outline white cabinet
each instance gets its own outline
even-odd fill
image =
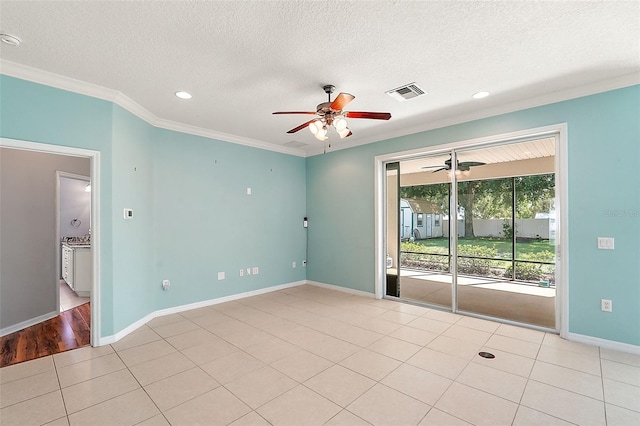
[[[66,244],[62,244],[62,276],[65,281],[76,294],[81,297],[90,297],[91,281],[92,272],[91,267],[92,263],[91,248],[87,246],[74,247]]]
[[[73,266],[73,249],[63,244],[62,247],[62,277],[73,290],[73,272],[72,274]]]

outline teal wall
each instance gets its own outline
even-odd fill
[[[305,215],[305,159],[161,129],[154,131],[153,156],[153,208],[155,220],[153,233],[154,265],[153,281],[159,286],[163,279],[171,280],[171,290],[158,295],[158,307],[163,308],[304,280],[306,272],[302,267],[292,268],[293,260],[300,266],[305,254],[305,236],[301,221]],[[259,275],[246,276],[246,271],[250,267],[259,267]],[[217,274],[223,271],[227,277],[218,282]],[[239,277],[239,271],[245,269],[245,277]],[[248,186],[252,191],[252,195],[247,195]]]
[[[567,122],[568,129],[569,332],[636,345],[640,345],[640,169],[640,85],[627,88],[452,126],[307,158],[307,211],[310,222],[308,279],[370,292],[374,292],[374,157],[383,154],[461,141]],[[596,250],[597,236],[615,237],[615,251]],[[613,299],[613,313],[600,312],[600,298]]]
[[[117,105],[113,105],[112,118],[112,154],[113,158],[112,175],[112,207],[109,215],[113,220],[113,233],[111,250],[113,254],[113,278],[110,286],[113,293],[113,317],[114,330],[121,330],[147,314],[157,309],[154,295],[160,287],[152,281],[153,264],[152,257],[154,212],[152,204],[153,182],[152,138],[154,127],[136,117]],[[133,219],[124,220],[124,208],[133,209]]]
[[[101,208],[108,213],[112,208],[112,173],[113,169],[112,156],[112,104],[109,102],[10,77],[0,74],[0,137],[27,141],[95,150],[101,152]],[[113,217],[109,214],[103,214],[101,220],[102,249],[101,254],[101,282],[112,283],[114,267],[111,248],[113,244]],[[113,292],[110,285],[103,285],[101,289],[101,302],[103,311],[102,335],[106,336],[114,333],[113,322]]]
[[[113,103],[9,77],[0,74],[0,137],[101,151],[101,270],[102,336],[113,335],[153,311],[305,279],[374,292],[374,156],[566,122],[568,126],[570,328],[571,332],[640,346],[640,190],[640,175],[637,166],[640,160],[640,86],[636,86],[320,155],[306,159],[152,127]],[[616,251],[596,250],[596,236],[616,237]],[[602,313],[598,307],[600,298],[613,299],[613,313]],[[259,266],[260,275],[239,278],[239,268]],[[309,239],[309,266],[301,269],[307,234]],[[124,207],[134,209],[133,220],[121,219]],[[161,279],[171,279],[170,291],[161,291]],[[303,216],[309,216],[308,232],[300,225]],[[216,280],[219,271],[227,273],[225,281]],[[246,196],[246,187],[252,187],[252,196]]]
[[[306,279],[306,270],[300,267],[292,269],[291,261],[301,262],[305,256],[306,234],[301,224],[306,208],[305,159],[298,157],[155,128],[118,106],[105,101],[6,76],[0,74],[0,137],[34,142],[95,150],[101,152],[101,336],[111,336],[156,310]],[[259,267],[260,275],[239,277],[239,268]],[[123,208],[133,208],[133,220],[123,220]],[[168,292],[162,291],[161,282],[164,278],[171,279],[172,285]],[[226,280],[217,281],[218,271],[226,272]],[[252,187],[253,195],[246,196],[246,187]]]

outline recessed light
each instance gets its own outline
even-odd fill
[[[0,33],[0,40],[4,43],[13,46],[18,46],[21,42],[20,38],[17,37],[9,34],[4,33]]]
[[[486,97],[489,96],[490,93],[486,91],[480,91],[482,92],[478,92],[472,95],[472,98],[477,99],[481,99]]]
[[[193,96],[189,93],[185,91],[179,91],[175,93],[176,96],[182,99],[191,99],[192,97]]]

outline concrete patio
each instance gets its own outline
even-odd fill
[[[555,300],[556,292],[555,287],[541,287],[527,283],[515,281],[509,281],[458,275],[458,310],[549,328],[555,329]],[[452,276],[446,273],[421,270],[414,270],[402,269],[400,279],[400,298],[419,302],[438,305],[451,308],[451,290]],[[388,274],[397,275],[397,269],[387,269]]]

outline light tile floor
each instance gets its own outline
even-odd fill
[[[154,319],[119,342],[98,348],[83,348],[0,369],[0,423],[5,426],[38,424],[69,425],[325,425],[640,425],[640,356],[562,340],[558,336],[391,301],[374,299],[307,285]],[[476,354],[481,351],[493,352],[496,359],[483,359]]]
[[[68,285],[64,280],[59,280],[60,296],[60,312],[66,311],[90,301],[90,298],[86,297],[79,297]]]

